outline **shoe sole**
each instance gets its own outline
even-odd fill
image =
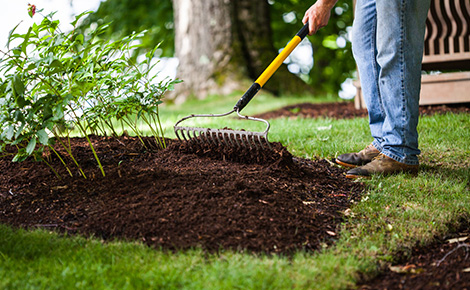
[[[355,179],[364,178],[368,179],[372,177],[371,176],[359,175],[350,174],[346,174],[345,177],[349,179]]]
[[[348,168],[355,168],[359,166],[357,165],[351,164],[343,162],[337,159],[335,159],[335,163]]]
[[[409,171],[403,170],[401,171],[392,172],[384,173],[376,173],[376,175],[389,176],[402,173],[407,174],[409,174],[415,177],[417,176],[419,172],[416,170]],[[365,178],[367,179],[371,178],[371,175],[365,175],[347,174],[346,172],[345,176],[346,178],[351,179]]]

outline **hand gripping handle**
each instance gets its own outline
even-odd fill
[[[281,65],[284,61],[304,38],[308,35],[309,31],[309,23],[307,22],[291,40],[286,46],[271,63],[263,72],[259,77],[242,96],[234,107],[234,110],[240,112],[252,99]]]

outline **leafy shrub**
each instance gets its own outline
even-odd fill
[[[166,147],[160,121],[158,107],[162,102],[162,97],[177,81],[168,79],[158,82],[151,72],[156,64],[152,60],[157,47],[145,55],[145,60],[138,63],[132,53],[139,44],[144,32],[131,34],[116,41],[111,41],[101,38],[108,27],[106,23],[84,33],[76,33],[77,22],[89,13],[79,14],[72,23],[73,30],[69,32],[62,32],[59,26],[59,21],[53,19],[54,13],[42,17],[42,21],[31,26],[25,34],[16,33],[19,24],[10,33],[6,52],[0,51],[0,153],[6,144],[16,146],[17,151],[14,155],[13,161],[22,161],[31,155],[38,160],[48,162],[42,158],[44,149],[50,150],[61,158],[52,145],[58,143],[64,147],[82,174],[86,178],[78,163],[72,155],[66,141],[72,132],[86,138],[103,175],[106,175],[89,137],[90,133],[118,136],[117,124],[126,125],[141,139],[142,133],[139,123],[147,125],[155,138],[157,149]],[[18,46],[9,49],[12,42],[19,42]],[[30,17],[36,13],[35,6],[33,14],[30,6]],[[124,133],[124,127],[119,131]],[[63,161],[70,173],[67,164]]]

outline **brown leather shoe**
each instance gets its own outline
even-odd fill
[[[350,170],[346,173],[346,177],[349,178],[370,177],[373,174],[382,174],[387,175],[396,173],[405,172],[416,174],[418,173],[419,165],[409,165],[402,163],[396,161],[390,158],[383,154],[379,154],[378,156],[374,158],[371,162],[363,166],[355,168]]]
[[[350,168],[355,168],[355,167],[364,165],[372,161],[374,157],[375,158],[376,157],[381,153],[371,144],[359,152],[357,153],[351,153],[343,154],[337,157],[335,161],[337,164]]]

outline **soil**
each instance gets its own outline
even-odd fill
[[[51,153],[47,158],[49,164],[59,172],[61,179],[57,178],[47,165],[30,160],[20,163],[11,163],[10,158],[0,158],[0,222],[19,227],[55,229],[66,232],[98,237],[106,240],[115,239],[138,240],[155,247],[167,250],[177,250],[199,247],[212,252],[222,249],[230,249],[253,252],[288,254],[300,250],[312,251],[332,242],[337,238],[339,224],[342,220],[342,212],[348,208],[354,200],[358,200],[363,189],[361,183],[354,183],[343,177],[343,170],[332,166],[325,160],[310,160],[295,158],[279,143],[271,143],[272,149],[237,148],[167,140],[169,146],[164,150],[155,151],[145,149],[137,138],[123,137],[118,140],[110,137],[92,136],[91,140],[106,173],[103,177],[84,138],[74,138],[70,140],[73,153],[88,179],[80,176],[78,170],[70,166],[73,176],[69,176],[57,157]],[[57,145],[57,149],[69,165],[73,163]],[[152,144],[152,139],[146,138],[145,143]]]
[[[367,117],[367,109],[355,109],[353,102],[336,102],[334,103],[323,103],[319,104],[311,103],[304,103],[287,106],[276,110],[257,115],[256,117],[267,119],[282,117],[300,118],[311,118],[324,117],[338,119],[346,119],[358,117]],[[421,116],[437,114],[452,113],[470,113],[470,103],[465,103],[461,104],[435,105],[424,106],[420,106],[419,110]]]
[[[331,244],[337,239],[344,211],[360,198],[365,186],[344,178],[344,170],[335,166],[328,160],[311,160],[293,157],[280,143],[271,143],[271,149],[240,148],[204,143],[194,143],[166,140],[168,147],[163,150],[152,150],[153,138],[144,138],[145,146],[135,138],[125,136],[118,138],[92,136],[91,140],[106,173],[104,178],[85,139],[75,137],[70,140],[73,154],[87,178],[82,176],[64,150],[56,146],[59,153],[69,166],[71,177],[56,155],[46,151],[43,156],[58,173],[59,179],[44,162],[27,161],[20,163],[11,162],[11,156],[0,157],[0,223],[26,228],[42,228],[63,233],[98,237],[106,241],[116,239],[133,241],[137,240],[155,248],[172,251],[199,247],[209,252],[227,249],[250,252],[288,255],[297,251],[314,251]],[[470,289],[468,248],[463,246],[453,252],[457,244],[437,244],[415,251],[415,255],[401,267],[420,269],[409,275],[390,271],[360,289]],[[365,111],[355,111],[352,102],[329,104],[302,104],[259,115],[263,118],[286,117],[316,117],[347,118],[366,115]],[[446,106],[432,106],[421,108],[421,114],[430,114],[454,112],[470,112],[470,104]],[[441,260],[446,253],[450,253],[437,267],[431,264]],[[405,284],[410,276],[415,284]]]
[[[411,290],[420,289],[438,290],[447,289],[470,289],[470,230],[468,223],[460,231],[438,241],[434,244],[425,247],[413,249],[411,258],[400,264],[391,266],[380,275],[366,285],[361,286],[357,289],[364,290],[370,290],[374,289],[378,290],[407,289]]]

